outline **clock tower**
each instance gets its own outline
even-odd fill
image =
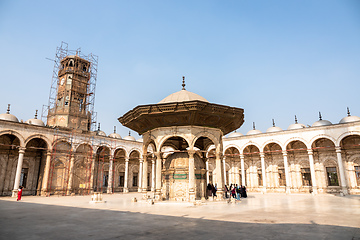
[[[53,107],[48,111],[47,122],[48,126],[55,126],[82,130],[86,131],[90,130],[91,120],[91,114],[88,107],[88,101],[90,80],[91,74],[90,70],[91,66],[90,62],[76,55],[71,55],[63,58],[60,61],[58,73],[57,90],[55,101]]]

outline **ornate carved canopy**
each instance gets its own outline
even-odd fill
[[[147,131],[160,127],[183,126],[201,126],[221,129],[224,135],[239,128],[244,122],[244,109],[210,103],[196,100],[197,101],[191,101],[167,103],[160,104],[142,105],[136,107],[117,119],[121,124],[141,134]]]

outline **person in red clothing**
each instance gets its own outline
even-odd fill
[[[18,190],[17,196],[18,195],[17,201],[21,200],[23,188],[21,185]]]

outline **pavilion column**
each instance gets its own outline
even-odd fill
[[[262,172],[263,188],[263,192],[266,193],[267,180],[266,177],[266,171],[265,158],[265,154],[262,152],[260,152],[261,164]]]
[[[162,201],[161,194],[161,178],[162,164],[161,153],[159,152],[157,152],[155,153],[156,157],[156,186],[155,195],[155,199],[160,201],[161,199]]]
[[[148,174],[148,162],[146,154],[143,158],[143,172],[142,176],[143,174],[142,181],[143,181],[142,184],[142,192],[145,194],[147,194],[147,190],[148,180],[147,176]],[[145,196],[144,196],[144,197],[148,198]]]
[[[317,194],[318,193],[317,188],[316,176],[315,171],[313,155],[313,150],[309,149],[308,150],[309,161],[311,177],[312,187],[312,192],[313,194]]]
[[[222,160],[223,174],[224,178],[223,176],[224,181],[224,185],[227,185],[227,181],[226,168],[226,161],[225,163],[226,157],[224,156]]]
[[[193,150],[188,150],[189,160],[189,200],[191,201],[195,201],[195,162],[194,157],[195,151]]]
[[[221,200],[222,199],[224,198],[223,193],[223,178],[221,168],[222,153],[221,152],[217,150],[216,153],[216,172],[217,190],[217,198]]]
[[[346,195],[348,194],[347,185],[346,181],[344,168],[342,158],[341,151],[341,147],[339,146],[337,147],[335,147],[337,156],[338,166],[340,177],[341,186],[342,192],[345,196]]]
[[[71,153],[70,160],[69,175],[67,189],[66,195],[70,195],[72,191],[73,174],[74,164],[74,158],[75,158],[73,154],[74,153]]]
[[[90,184],[89,189],[91,193],[94,192],[94,180],[95,166],[95,162],[96,156],[95,154],[91,154],[91,157],[93,158],[90,159],[91,163],[91,169]]]
[[[12,197],[17,197],[17,193],[19,188],[20,183],[21,171],[22,171],[23,159],[25,152],[25,148],[21,148],[23,147],[19,148],[19,154],[17,166],[15,180],[14,187],[12,193]]]
[[[139,185],[138,190],[138,192],[141,192],[142,191],[142,187],[143,171],[143,159],[139,159],[139,180],[138,187]]]
[[[240,154],[241,164],[241,174],[242,178],[241,180],[242,184],[241,185],[245,186],[246,184],[245,185],[246,181],[245,171],[244,167],[245,169],[244,164],[244,155],[242,154]]]
[[[156,172],[155,165],[156,167],[155,162],[155,161],[153,158],[151,161],[152,165],[151,184],[151,192],[155,192],[155,189],[156,179],[155,177],[156,175],[155,170]]]
[[[285,170],[286,186],[286,193],[290,193],[290,177],[288,163],[287,155],[287,151],[283,151],[284,166]]]
[[[108,184],[107,193],[112,193],[113,191],[113,162],[114,156],[112,155],[110,156],[109,167],[109,173]]]
[[[130,192],[129,191],[128,187],[128,183],[129,167],[129,159],[127,156],[125,159],[125,169],[124,184],[124,188],[123,192],[126,193]]]
[[[210,183],[209,174],[209,160],[210,159],[206,158],[206,163],[205,161],[206,167],[206,179],[208,185]]]
[[[51,160],[51,151],[47,151],[46,154],[46,161],[45,165],[43,181],[41,194],[42,196],[46,196],[47,192],[48,189],[47,189],[49,181],[50,170]]]

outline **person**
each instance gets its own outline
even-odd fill
[[[236,185],[232,186],[231,193],[232,198],[236,198],[236,190],[235,186]]]
[[[236,196],[237,200],[240,200],[240,191],[241,193],[240,188],[236,183]]]
[[[17,196],[18,194],[17,201],[21,200],[23,188],[21,185],[18,190]]]
[[[215,184],[215,187],[212,183],[212,191],[213,197],[214,197],[218,196],[216,194],[217,189]]]
[[[209,198],[212,194],[212,187],[211,183],[208,183],[207,188],[207,195]]]
[[[247,198],[246,187],[245,186],[241,186],[241,197],[243,198]]]
[[[228,198],[228,194],[229,190],[226,184],[225,185],[225,198]]]

